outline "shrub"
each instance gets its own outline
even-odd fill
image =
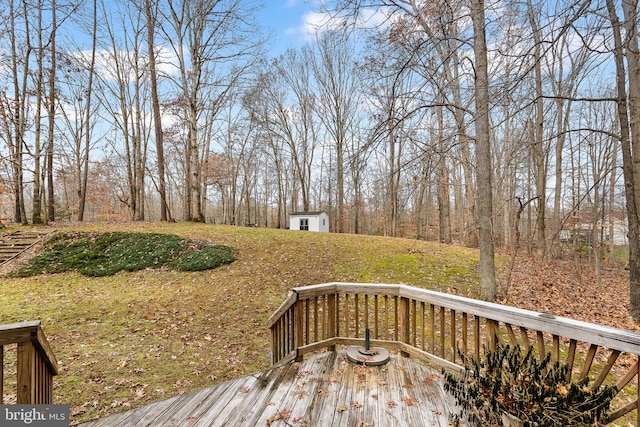
[[[444,388],[455,397],[463,412],[454,417],[458,423],[463,416],[486,425],[502,425],[502,418],[505,413],[518,417],[524,426],[554,427],[569,426],[592,426],[606,417],[611,400],[618,390],[612,386],[599,387],[592,391],[588,386],[588,377],[577,383],[566,383],[566,377],[570,366],[552,361],[550,352],[541,362],[536,358],[532,346],[525,352],[518,346],[498,345],[495,351],[484,350],[484,357],[479,361],[474,358],[468,358],[460,353],[466,365],[461,376],[446,371]]]
[[[235,261],[235,249],[221,245],[211,246],[206,242],[195,243],[191,240],[169,234],[109,232],[107,233],[76,233],[72,234],[60,233],[48,242],[43,253],[35,257],[26,265],[11,273],[12,276],[25,277],[46,273],[57,273],[69,271],[77,271],[84,275],[96,277],[112,275],[120,271],[135,271],[147,268],[156,268],[167,266],[185,271],[199,271],[214,268],[222,264]]]
[[[236,251],[228,246],[220,245],[214,245],[195,250],[188,251],[172,261],[167,266],[182,271],[201,271],[211,269],[221,265],[231,263],[236,260]]]

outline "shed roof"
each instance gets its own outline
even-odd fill
[[[309,215],[316,216],[322,214],[326,214],[326,212],[324,211],[310,211],[308,212],[295,212],[288,214],[291,216],[311,216]]]

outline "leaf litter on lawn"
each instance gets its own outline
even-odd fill
[[[443,291],[466,289],[473,294],[476,282],[477,252],[469,249],[407,239],[316,233],[184,223],[135,223],[116,224],[71,224],[72,231],[95,232],[114,231],[166,233],[238,248],[237,261],[206,272],[179,272],[162,269],[148,269],[97,278],[70,272],[27,278],[5,278],[0,285],[0,293],[3,298],[2,323],[39,319],[60,363],[61,375],[55,379],[55,402],[70,404],[73,423],[93,419],[269,368],[270,334],[267,328],[268,319],[286,297],[290,288],[332,281],[375,281],[383,283],[404,283]],[[584,266],[573,268],[563,263],[543,263],[518,256],[508,303],[516,306],[633,330],[635,326],[628,317],[626,272],[607,272],[602,290],[594,290]],[[571,275],[576,269],[581,272],[580,280]]]

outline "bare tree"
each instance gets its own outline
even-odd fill
[[[345,232],[347,227],[345,212],[345,152],[349,137],[349,133],[357,105],[355,101],[356,90],[356,80],[355,63],[349,41],[344,34],[336,32],[327,32],[321,34],[317,47],[317,57],[314,63],[314,72],[318,87],[320,99],[319,106],[320,116],[328,132],[331,137],[336,156],[336,197],[337,211],[335,225],[335,230],[339,233]]]
[[[93,7],[91,33],[92,44],[90,61],[88,67],[88,78],[86,92],[86,102],[85,120],[84,124],[85,128],[85,132],[84,136],[85,140],[84,149],[83,167],[78,186],[78,196],[79,202],[77,220],[82,222],[84,218],[87,195],[87,184],[89,177],[89,156],[91,140],[91,111],[91,106],[93,86],[93,82],[95,71],[96,52],[97,46],[97,30],[98,32],[97,17],[98,13],[97,8],[97,1],[93,0]]]
[[[13,95],[6,95],[5,107],[2,114],[6,118],[5,123],[11,127],[10,133],[13,138],[6,138],[10,154],[12,170],[12,184],[14,195],[14,218],[16,222],[27,223],[24,199],[24,177],[23,162],[25,146],[24,141],[27,128],[27,114],[28,102],[27,81],[30,69],[29,61],[31,56],[32,50],[30,39],[30,32],[29,19],[27,15],[27,3],[23,2],[23,16],[24,32],[26,39],[21,49],[18,37],[18,23],[19,17],[15,5],[15,0],[9,0],[9,21],[10,57],[9,61],[11,69],[11,80],[13,91]]]
[[[145,0],[145,11],[147,22],[147,41],[149,61],[149,74],[154,125],[154,132],[156,149],[157,165],[158,190],[160,197],[160,220],[165,221],[169,220],[167,204],[165,176],[165,165],[162,121],[158,91],[158,82],[156,64],[155,37],[155,31],[157,12],[157,6],[155,3],[152,8],[151,0]]]
[[[54,157],[55,139],[54,134],[56,111],[56,93],[57,59],[57,29],[58,25],[57,12],[58,5],[56,0],[51,0],[51,21],[52,28],[49,42],[50,44],[50,60],[49,83],[48,116],[48,128],[46,152],[46,168],[47,190],[47,221],[55,221],[55,202],[54,179],[54,170],[53,163]]]
[[[187,130],[187,136],[184,146],[185,168],[183,214],[185,220],[205,221],[202,207],[203,183],[201,168],[203,164],[202,157],[207,150],[208,140],[201,137],[212,133],[202,125],[212,125],[218,112],[223,107],[229,93],[237,84],[248,63],[255,60],[255,51],[261,41],[255,39],[251,19],[255,7],[252,2],[208,0],[187,1],[183,0],[169,0],[163,12],[163,20],[160,28],[178,61],[177,77],[171,79],[178,89],[175,102],[182,106],[184,123]]]
[[[489,87],[484,0],[470,0],[470,12],[473,25],[473,45],[475,64],[475,100],[476,104],[475,119],[475,130],[477,173],[479,246],[480,252],[479,270],[481,298],[487,301],[495,301],[497,289],[496,290],[494,255],[494,248],[492,232],[493,210],[492,183],[492,171],[493,173],[489,121]]]
[[[533,52],[535,96],[535,111],[534,118],[532,160],[533,158],[537,202],[536,223],[536,237],[537,257],[544,258],[546,254],[546,227],[545,223],[546,201],[546,159],[543,145],[544,133],[544,123],[545,119],[544,115],[542,71],[542,39],[536,18],[539,12],[533,8],[532,0],[527,0],[527,16],[532,30],[534,42]]]
[[[271,134],[269,138],[276,138],[282,141],[293,166],[292,175],[302,196],[301,208],[307,212],[311,207],[311,175],[315,151],[318,145],[319,121],[317,110],[317,97],[313,90],[313,77],[312,64],[314,60],[313,53],[310,47],[304,46],[299,51],[290,49],[282,56],[273,61],[273,72],[262,74],[251,98],[245,99],[245,105],[252,113],[252,118]],[[298,210],[297,203],[293,202],[293,209]]]

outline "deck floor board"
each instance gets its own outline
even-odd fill
[[[450,414],[457,411],[452,398],[443,390],[441,374],[416,360],[392,354],[388,365],[373,367],[353,364],[347,360],[344,351],[317,353],[301,362],[291,363],[249,376],[241,378],[85,423],[83,427],[141,426],[165,427],[176,426],[284,426],[288,425],[327,426],[395,426],[402,427],[450,426]]]

